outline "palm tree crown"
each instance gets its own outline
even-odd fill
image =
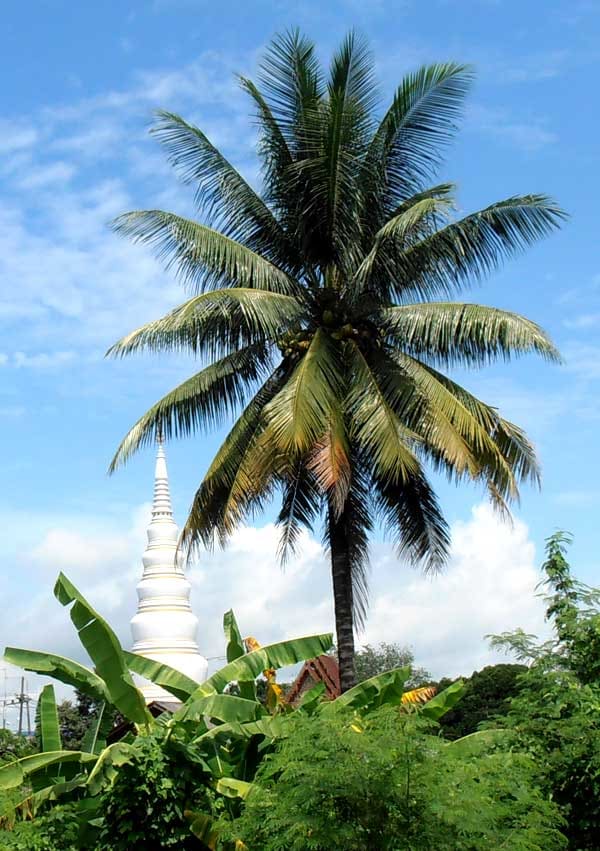
[[[322,518],[331,558],[342,687],[353,682],[353,627],[364,620],[367,598],[368,538],[376,522],[391,532],[402,556],[432,572],[443,566],[449,547],[448,529],[424,469],[426,463],[457,481],[468,479],[483,482],[495,504],[504,508],[518,496],[519,481],[539,478],[535,454],[523,431],[439,371],[457,364],[473,366],[531,351],[556,361],[558,352],[538,325],[514,313],[452,301],[467,284],[493,270],[505,259],[556,228],[565,214],[544,195],[514,196],[459,219],[453,216],[452,184],[429,185],[440,163],[441,150],[453,135],[472,76],[468,66],[435,64],[404,77],[387,111],[378,119],[372,59],[363,41],[350,33],[333,57],[327,75],[317,60],[313,44],[295,31],[276,38],[265,53],[258,86],[244,77],[239,81],[253,103],[259,134],[262,192],[256,192],[198,128],[169,112],[161,112],[153,129],[183,181],[194,185],[202,223],[157,210],[126,213],[115,222],[116,230],[149,245],[181,275],[192,297],[166,316],[131,333],[110,350],[120,356],[139,351],[186,350],[208,364],[152,407],[126,435],[113,461],[113,469],[160,432],[166,437],[185,435],[236,415],[235,422],[198,488],[182,535],[185,546],[224,541],[235,527],[277,492],[281,494],[281,557],[294,547],[301,526],[311,528]]]

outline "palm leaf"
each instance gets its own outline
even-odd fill
[[[545,333],[538,325],[522,316],[499,309],[471,304],[431,302],[383,309],[379,317],[381,326],[394,342],[412,356],[447,365],[462,364],[481,365],[498,357],[509,360],[512,355],[534,352],[549,360],[560,361],[560,355]]]
[[[200,211],[212,226],[246,245],[274,262],[285,266],[288,262],[292,247],[283,229],[265,202],[208,139],[201,130],[174,113],[162,110],[157,112],[158,119],[151,132],[167,150],[169,160],[185,183],[197,185],[195,199]]]
[[[335,410],[339,405],[343,382],[338,357],[331,338],[322,329],[318,329],[311,340],[308,348],[286,384],[265,408],[266,421],[278,446],[284,453],[291,452],[303,453],[312,448],[325,432]]]
[[[450,224],[421,240],[397,255],[387,241],[384,245],[389,256],[384,260],[395,278],[391,283],[391,292],[402,300],[412,294],[427,299],[450,295],[470,281],[482,278],[498,267],[502,261],[547,235],[559,226],[565,215],[552,199],[542,195],[513,196]]]
[[[140,448],[154,443],[159,434],[168,440],[173,436],[187,436],[220,423],[245,402],[249,390],[259,377],[264,368],[264,349],[258,345],[243,349],[211,364],[171,391],[144,414],[130,430],[122,441],[110,465],[110,473],[127,462]]]
[[[296,326],[303,316],[300,304],[293,297],[256,289],[238,287],[212,291],[193,297],[162,318],[151,322],[127,335],[110,348],[106,355],[121,357],[142,351],[186,351],[197,355],[208,354],[212,356],[234,353],[241,347],[275,341],[287,331]]]
[[[262,256],[241,243],[207,226],[176,215],[158,210],[128,212],[118,217],[113,223],[113,230],[130,238],[135,242],[147,244],[154,248],[157,257],[165,263],[167,269],[175,268],[184,283],[200,291],[215,289],[221,286],[253,288],[288,294],[298,291],[298,283],[284,271]]]
[[[351,342],[348,347],[352,357],[353,381],[346,403],[352,426],[351,436],[356,445],[367,453],[370,463],[377,474],[395,484],[400,485],[420,470],[420,465],[412,450],[419,440],[417,434],[408,430],[388,402],[380,386],[365,357],[357,345]]]
[[[426,180],[436,171],[441,162],[440,149],[452,139],[463,111],[463,101],[472,79],[472,71],[468,66],[452,63],[428,65],[405,77],[396,92],[393,101],[374,135],[365,159],[362,182],[365,189],[365,212],[367,216],[374,210],[385,216],[410,195],[418,191]]]

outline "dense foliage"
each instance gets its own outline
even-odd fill
[[[566,847],[557,808],[538,791],[535,762],[527,756],[494,750],[487,742],[471,748],[445,744],[420,717],[387,708],[372,714],[360,728],[342,713],[295,720],[292,734],[281,742],[276,752],[266,759],[257,775],[254,791],[249,795],[242,815],[226,829],[232,840],[241,836],[250,851],[361,851],[365,849],[431,851],[490,851],[506,847],[514,851],[549,851]]]
[[[458,481],[476,481],[501,508],[517,497],[520,482],[539,478],[535,451],[522,430],[446,375],[456,364],[479,367],[491,361],[534,352],[553,361],[558,353],[542,329],[524,317],[503,310],[453,301],[465,288],[558,227],[564,215],[555,202],[543,195],[512,196],[459,219],[454,213],[454,186],[434,183],[445,145],[453,139],[472,78],[471,68],[454,63],[428,65],[404,77],[387,108],[380,112],[374,60],[364,42],[351,32],[324,69],[311,42],[295,30],[273,39],[261,64],[258,84],[242,78],[258,126],[262,187],[257,193],[198,128],[173,113],[161,112],[153,131],[184,181],[193,185],[201,222],[156,209],[126,213],[115,222],[118,231],[153,248],[191,289],[192,297],[169,314],[135,331],[113,346],[114,355],[185,350],[209,363],[145,413],[121,443],[113,467],[160,434],[168,438],[222,424],[239,415],[198,489],[182,536],[189,547],[226,540],[234,528],[278,492],[281,496],[282,556],[295,546],[300,528],[320,526],[330,554],[342,691],[353,685],[354,627],[367,615],[369,536],[378,522],[389,531],[401,556],[433,572],[447,561],[450,532],[427,475],[431,467]]]
[[[526,670],[525,665],[513,664],[495,664],[473,673],[471,677],[464,679],[464,693],[459,704],[440,721],[442,733],[446,738],[455,739],[477,731],[481,723],[492,721],[494,717],[504,715],[509,709],[511,700],[521,692],[522,686],[521,676]],[[448,687],[454,680],[443,679],[437,684],[440,689]]]
[[[432,682],[431,674],[423,668],[414,666],[414,654],[411,648],[394,643],[381,642],[376,645],[365,645],[355,654],[355,675],[358,683],[376,675],[395,668],[409,667],[411,672],[407,685],[414,687],[422,686]],[[450,686],[450,680],[445,684]]]
[[[548,540],[544,565],[547,613],[554,630],[553,639],[542,643],[521,631],[495,637],[493,644],[506,647],[531,665],[522,677],[520,694],[512,701],[508,716],[500,722],[514,732],[514,747],[532,755],[540,767],[546,792],[559,804],[568,825],[566,829],[572,851],[598,851],[600,831],[600,592],[573,579],[566,557],[569,536],[558,532]]]

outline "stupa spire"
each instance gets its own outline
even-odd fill
[[[200,653],[196,638],[198,621],[190,606],[191,585],[186,578],[178,549],[179,530],[173,516],[165,451],[163,438],[159,435],[157,442],[153,504],[147,534],[148,543],[143,556],[143,575],[137,586],[138,610],[131,622],[134,652],[170,666],[199,682],[206,678],[207,661]],[[148,701],[175,702],[175,697],[149,682],[140,686]]]
[[[152,510],[152,518],[158,517],[173,518],[167,467],[164,445],[164,439],[160,433],[157,438],[157,450],[155,466],[155,473],[154,492]]]

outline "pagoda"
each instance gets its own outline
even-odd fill
[[[147,546],[143,556],[143,574],[137,586],[138,604],[137,612],[131,621],[133,644],[132,651],[158,662],[166,664],[200,683],[207,678],[207,660],[201,655],[197,641],[198,620],[190,605],[191,585],[185,575],[183,558],[178,549],[179,531],[172,511],[164,442],[160,437],[157,441],[154,493],[150,524],[147,530]],[[138,683],[147,703],[162,702],[174,703],[174,697],[163,689],[147,681]]]

